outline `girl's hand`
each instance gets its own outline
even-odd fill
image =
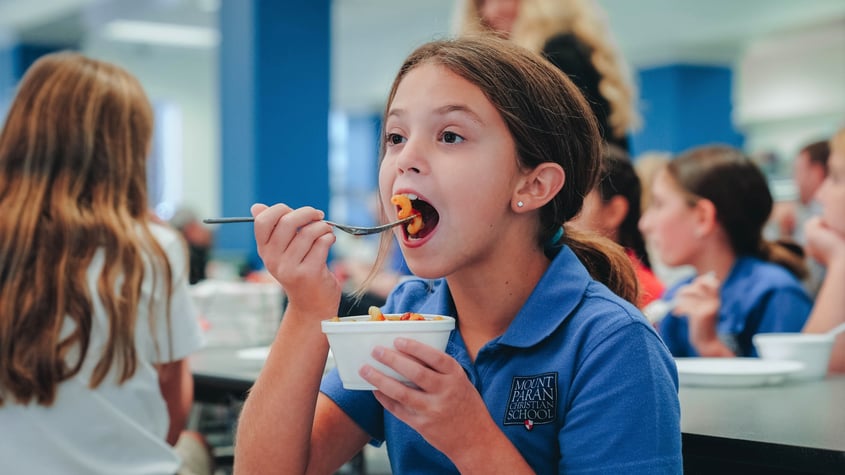
[[[378,347],[373,352],[374,358],[409,379],[417,388],[410,387],[368,365],[361,368],[361,376],[380,389],[373,393],[383,407],[421,434],[430,444],[454,460],[453,454],[469,451],[466,445],[473,443],[460,431],[454,430],[454,421],[461,420],[468,426],[481,429],[492,426],[497,430],[480,395],[471,383],[459,363],[450,356],[429,346],[411,339],[399,338],[394,341],[395,349]]]
[[[330,226],[322,221],[324,213],[310,207],[305,207],[294,210],[283,204],[278,204],[271,207],[261,204],[256,204],[251,207],[251,213],[255,219],[254,230],[258,251],[268,271],[284,288],[289,304],[299,310],[319,314],[322,319],[336,314],[340,298],[341,290],[340,284],[327,265],[328,252],[335,239]]]
[[[805,249],[809,256],[821,263],[822,265],[829,266],[830,262],[834,260],[845,260],[845,236],[833,230],[826,225],[820,217],[813,217],[805,223],[804,229],[806,242]]]
[[[676,306],[672,313],[687,315],[689,326],[690,340],[695,347],[699,349],[714,345],[719,342],[717,331],[718,314],[721,304],[719,291],[720,287],[720,282],[711,272],[697,277],[689,284],[679,289],[676,294]],[[705,352],[699,351],[703,357]]]

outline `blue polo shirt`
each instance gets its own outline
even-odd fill
[[[720,339],[739,356],[758,356],[751,340],[754,334],[772,332],[800,332],[809,316],[813,303],[800,282],[785,267],[753,257],[744,256],[737,259],[720,291],[721,304],[718,317],[717,329]],[[689,340],[688,317],[669,315],[661,321],[659,327],[660,333],[673,355],[677,357],[693,357],[699,355]],[[695,277],[690,277],[668,290],[663,298],[667,300],[673,298],[678,289],[692,281]]]
[[[682,473],[680,418],[675,365],[663,342],[638,310],[592,278],[571,250],[564,246],[504,334],[482,347],[472,363],[458,330],[452,332],[445,351],[459,362],[485,402],[491,416],[537,473],[629,473]],[[455,465],[413,430],[381,407],[370,391],[344,391],[335,369],[324,378],[321,389],[370,435],[376,445],[386,440],[393,473],[457,473]],[[446,281],[409,280],[394,289],[383,310],[387,313],[411,311],[460,317],[456,313]],[[472,437],[473,427],[462,427],[459,420],[443,430],[459,430]]]

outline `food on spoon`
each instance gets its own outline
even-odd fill
[[[415,217],[407,224],[406,229],[410,236],[414,236],[420,232],[423,228],[424,224],[421,213],[412,207],[411,200],[406,194],[398,194],[391,197],[391,202],[399,207],[397,215],[399,219],[403,219],[413,215]]]

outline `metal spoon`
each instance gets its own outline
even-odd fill
[[[323,221],[329,225],[340,230],[353,235],[368,235],[382,232],[400,224],[406,223],[415,218],[413,215],[394,222],[372,227],[345,225],[326,220]],[[202,221],[207,224],[223,224],[230,223],[251,222],[255,221],[253,217],[224,217],[220,218],[207,218]]]

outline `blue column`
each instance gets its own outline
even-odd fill
[[[632,136],[632,154],[635,156],[648,151],[665,151],[677,153],[693,146],[714,143],[720,143],[742,147],[743,137],[734,128],[732,121],[732,71],[729,67],[692,65],[669,65],[639,70],[640,101],[644,127]]]
[[[329,200],[328,154],[328,119],[330,84],[330,0],[244,0],[222,2],[220,14],[221,44],[220,49],[222,214],[231,216],[248,214],[250,205],[255,202],[273,203],[284,202],[294,207],[309,205],[327,211]],[[256,256],[252,227],[248,225],[226,225],[219,228],[216,240],[218,251],[231,257],[242,257],[252,261]]]
[[[32,44],[21,44],[16,47],[17,58],[16,56],[15,74],[19,80],[34,62],[40,57],[50,53],[65,50],[78,50],[78,44],[69,44],[65,45],[61,44],[50,45]]]
[[[4,123],[7,110],[14,94],[17,81],[15,74],[15,70],[17,62],[17,55],[14,45],[6,45],[0,44],[0,126]]]

